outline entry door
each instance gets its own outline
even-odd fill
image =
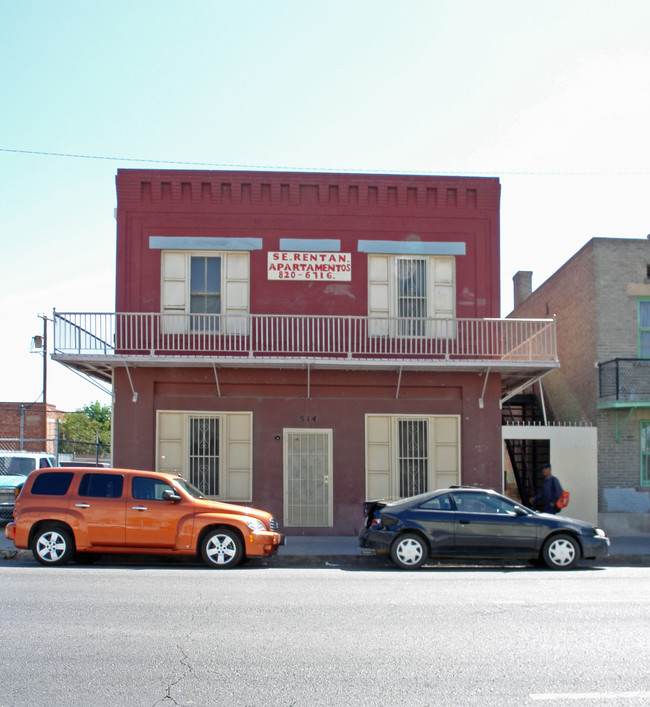
[[[284,525],[288,527],[329,527],[333,526],[332,501],[332,429],[308,430],[284,429]]]

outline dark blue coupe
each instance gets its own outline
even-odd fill
[[[361,546],[389,553],[393,562],[402,569],[417,569],[430,559],[518,559],[543,564],[552,569],[566,570],[575,567],[581,559],[597,559],[607,555],[610,543],[603,530],[585,522],[567,517],[536,512],[496,492],[472,487],[451,487],[393,502],[369,501],[364,504],[366,522],[359,539]]]

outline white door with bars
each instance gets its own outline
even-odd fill
[[[313,430],[295,429],[284,429],[284,525],[288,527],[329,527],[333,526],[332,497],[332,429]]]

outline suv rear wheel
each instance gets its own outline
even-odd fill
[[[241,562],[244,554],[242,541],[237,533],[231,530],[224,528],[220,528],[209,532],[204,539],[201,546],[201,553],[204,560],[207,565],[214,568],[226,569],[234,567]]]
[[[65,564],[73,556],[75,549],[72,534],[66,529],[59,526],[50,526],[42,527],[34,536],[31,548],[35,559],[42,564],[52,566]]]

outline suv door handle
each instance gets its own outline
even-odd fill
[[[134,506],[133,505],[132,510],[144,511],[148,510],[148,507],[144,506]]]
[[[77,503],[76,502],[75,507],[83,508],[87,508],[90,507],[90,504],[84,503]]]

